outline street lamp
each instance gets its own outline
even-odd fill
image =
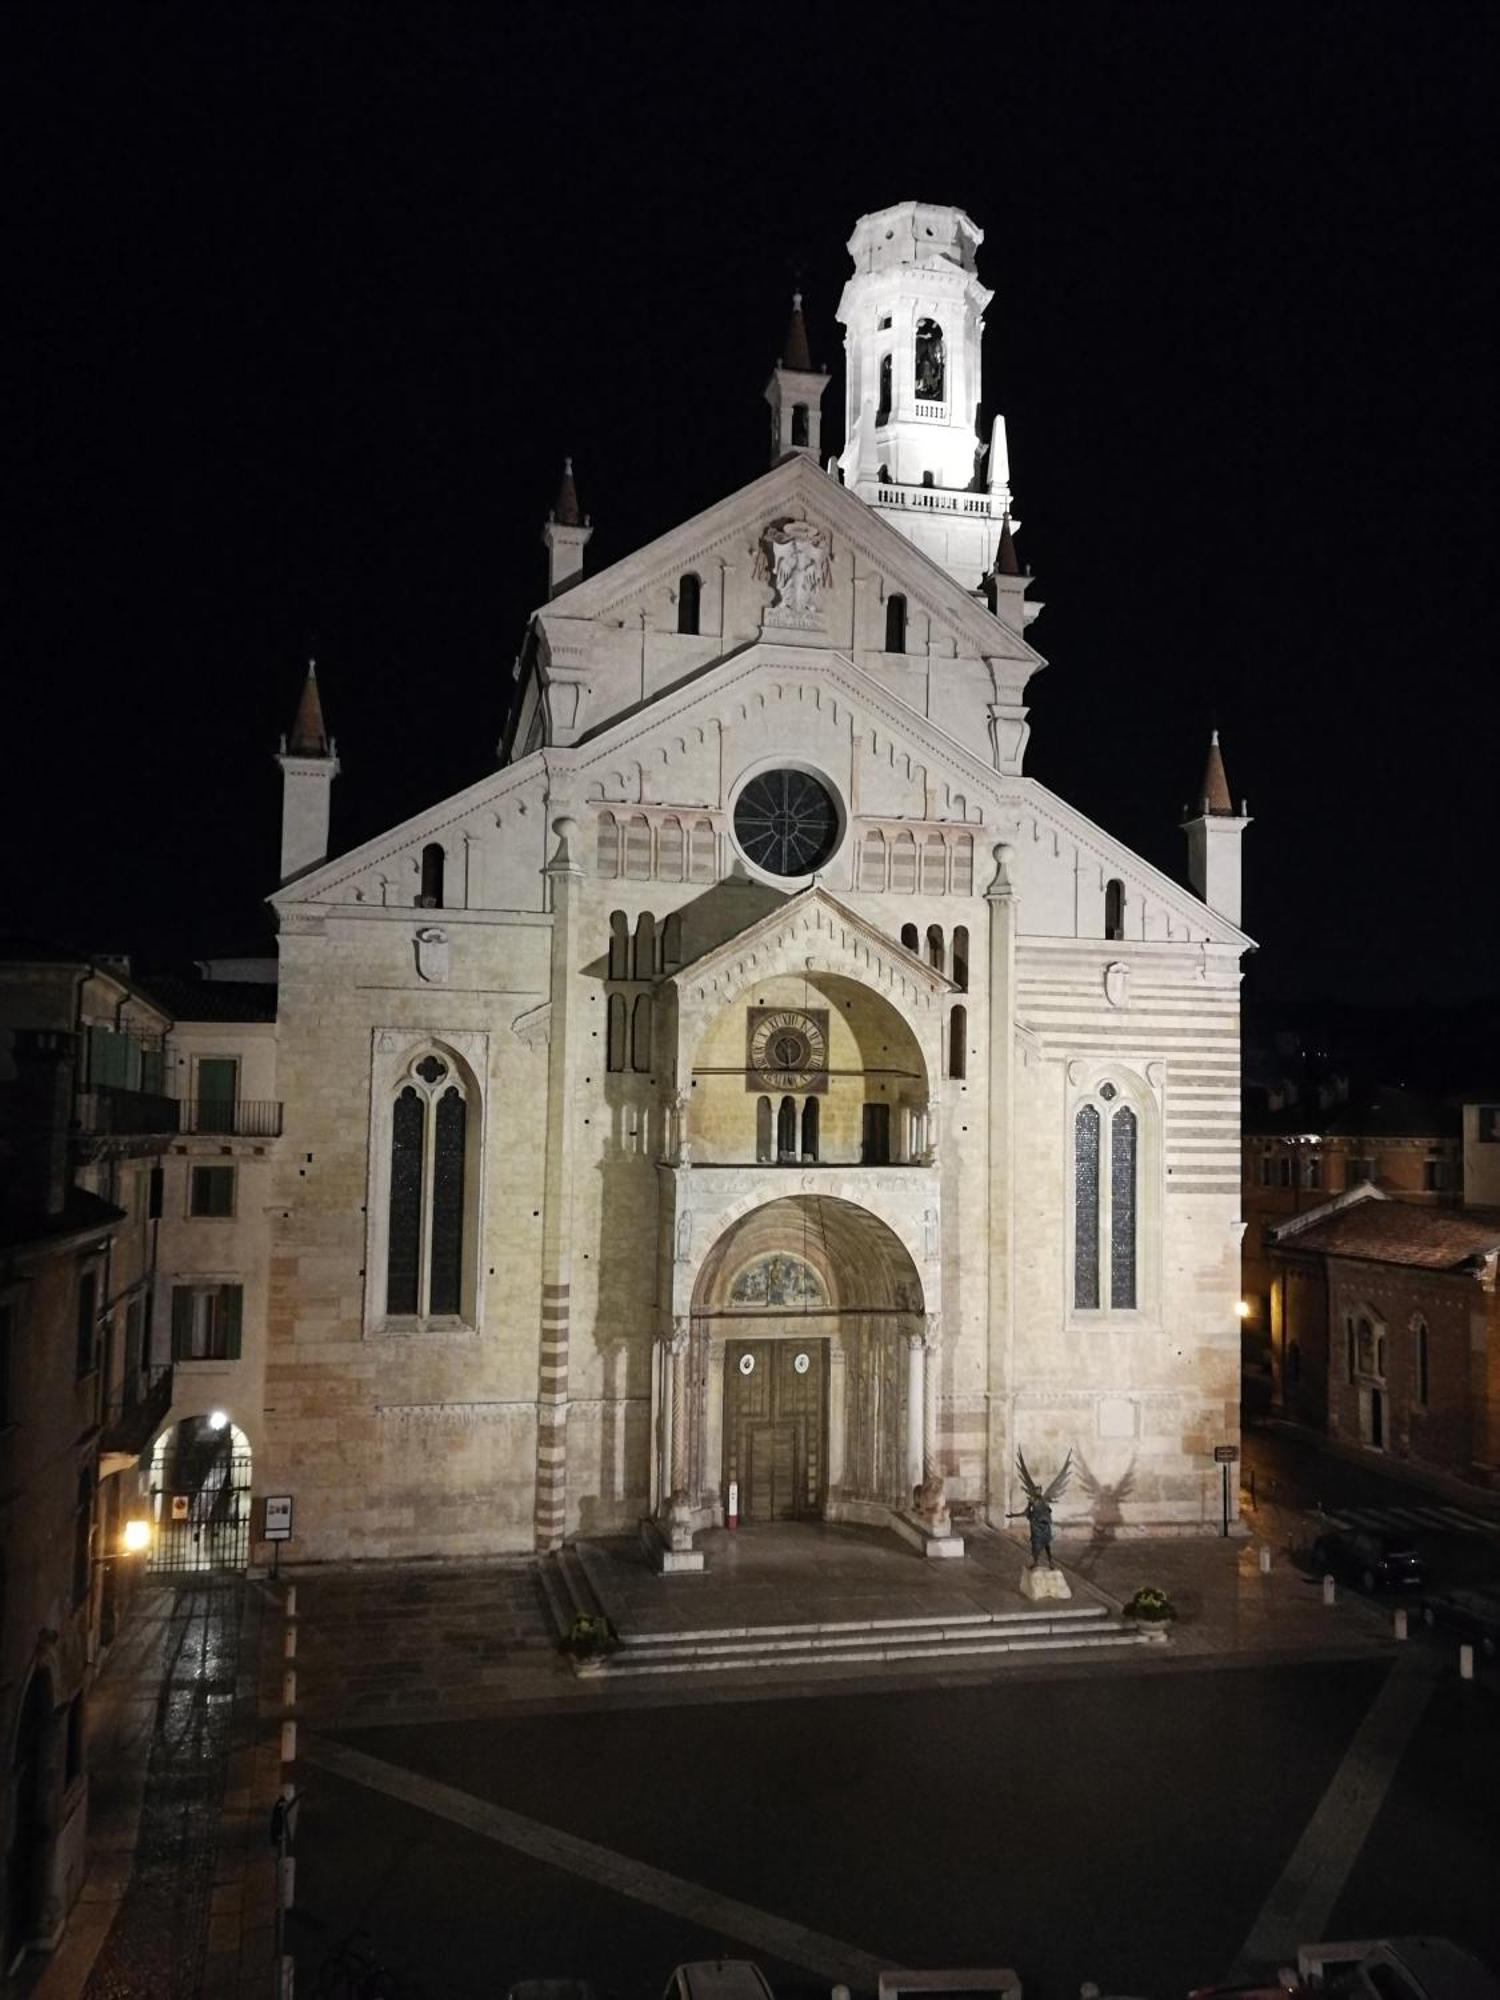
[[[215,1431],[221,1431],[228,1426],[229,1420],[227,1413],[220,1409],[216,1409],[209,1414],[207,1421],[210,1428]]]
[[[1237,1317],[1243,1320],[1251,1317],[1251,1304],[1246,1300],[1242,1298],[1236,1302],[1235,1310]]]
[[[126,1556],[144,1554],[150,1547],[152,1535],[151,1523],[143,1518],[131,1518],[124,1523],[121,1539],[121,1552]]]

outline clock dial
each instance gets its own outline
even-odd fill
[[[759,774],[745,785],[734,808],[734,831],[740,847],[754,864],[775,876],[796,877],[813,873],[829,859],[839,839],[839,814],[832,795],[818,779],[800,770],[782,769]]]
[[[798,1091],[821,1090],[827,1086],[827,1010],[751,1009],[748,1026],[748,1087],[758,1090]]]

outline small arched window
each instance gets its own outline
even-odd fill
[[[819,1138],[819,1104],[816,1096],[810,1096],[804,1101],[801,1123],[801,1156],[804,1161],[817,1161]]]
[[[450,1061],[430,1050],[409,1067],[392,1104],[387,1222],[386,1315],[425,1318],[456,1317],[463,1313],[467,1266],[472,1241],[469,1164],[470,1112],[468,1089]]]
[[[951,976],[959,991],[967,993],[969,986],[969,934],[967,926],[959,925],[953,931]]]
[[[907,601],[904,595],[896,593],[886,599],[886,611],[885,652],[892,654],[905,654],[906,648]]]
[[[632,977],[639,982],[654,978],[656,971],[656,926],[653,913],[648,911],[642,913],[637,922],[634,940]]]
[[[920,935],[916,924],[908,923],[901,926],[900,940],[903,947],[914,954],[920,954]]]
[[[888,352],[881,360],[879,371],[879,402],[876,415],[876,423],[883,426],[890,421],[892,405],[893,359]]]
[[[966,1076],[967,1034],[967,1016],[966,1007],[960,1004],[951,1009],[949,1021],[948,1074],[950,1079],[963,1080]]]
[[[679,582],[678,597],[678,630],[680,634],[697,635],[700,630],[700,609],[701,587],[700,579],[696,573],[689,572],[683,575]]]
[[[600,813],[597,824],[597,849],[596,864],[598,876],[605,879],[615,879],[620,871],[620,834],[618,822],[613,812],[605,811]]]
[[[424,846],[421,857],[421,892],[418,900],[420,907],[432,909],[444,908],[444,885],[445,851],[441,843],[433,842]]]
[[[607,1007],[607,1070],[611,1073],[621,1073],[626,1069],[627,1005],[624,995],[615,992],[609,996]]]
[[[929,965],[935,970],[941,973],[945,970],[945,951],[944,934],[941,926],[933,924],[927,928],[927,957]]]
[[[629,978],[629,933],[627,916],[623,911],[617,910],[610,914],[610,937],[608,961],[608,977],[612,980],[623,980]]]
[[[777,1116],[777,1157],[779,1162],[796,1162],[798,1150],[798,1122],[796,1101],[790,1096],[785,1096],[779,1104]]]
[[[636,996],[632,1011],[631,1040],[631,1066],[637,1074],[649,1073],[652,1067],[651,1052],[652,1002],[649,993]]]
[[[945,399],[945,354],[943,333],[939,324],[929,317],[917,321],[915,348],[915,393],[918,400],[942,403]]]
[[[1107,940],[1118,941],[1124,938],[1124,913],[1125,895],[1123,882],[1115,877],[1106,883],[1105,900],[1105,936]]]
[[[756,1115],[756,1158],[758,1163],[771,1163],[775,1157],[773,1108],[769,1096],[762,1096],[757,1100]]]
[[[791,442],[794,447],[807,447],[809,443],[809,413],[807,404],[797,403],[792,406],[791,419]]]

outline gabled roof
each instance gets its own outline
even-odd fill
[[[711,984],[720,973],[739,963],[811,912],[822,911],[869,948],[891,961],[934,997],[958,990],[951,981],[884,931],[849,908],[815,881],[740,931],[692,961],[663,976],[659,983],[684,987]]]
[[[585,620],[600,618],[662,577],[675,575],[707,546],[785,512],[821,520],[901,584],[904,591],[965,641],[965,650],[979,657],[1025,661],[1033,672],[1045,667],[1046,659],[864,501],[816,465],[804,452],[790,455],[756,479],[603,570],[572,585],[564,598],[539,606],[536,616]]]
[[[1500,1210],[1442,1210],[1385,1198],[1363,1201],[1311,1219],[1290,1238],[1290,1247],[1301,1253],[1318,1254],[1439,1271],[1458,1272],[1500,1252]],[[1286,1241],[1286,1231],[1277,1231],[1276,1241]]]

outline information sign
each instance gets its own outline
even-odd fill
[[[289,1496],[268,1496],[265,1501],[264,1540],[276,1542],[292,1539],[293,1497]]]
[[[1221,1464],[1229,1464],[1237,1462],[1240,1456],[1239,1447],[1233,1444],[1219,1444],[1214,1447],[1214,1461]]]

